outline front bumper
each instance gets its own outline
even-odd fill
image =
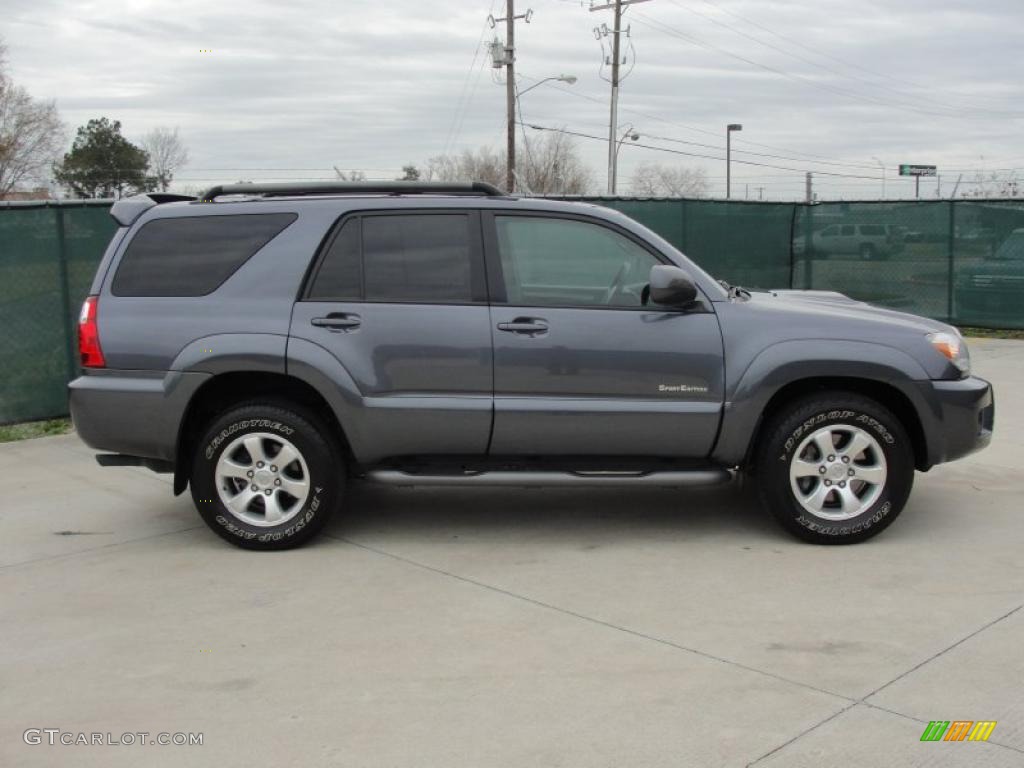
[[[991,441],[994,425],[994,393],[990,383],[977,377],[972,376],[956,381],[929,381],[931,399],[936,421],[933,434],[929,440],[930,464],[936,464],[954,460],[984,448]]]

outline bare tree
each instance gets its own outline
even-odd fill
[[[363,171],[357,170],[340,170],[337,166],[333,166],[337,179],[341,181],[352,182],[363,182],[367,180],[367,176]]]
[[[30,181],[38,186],[47,179],[49,166],[58,157],[64,141],[64,128],[54,103],[37,100],[30,96],[26,90],[14,84],[6,73],[5,60],[6,48],[0,40],[0,199],[14,190],[19,184]]]
[[[972,182],[968,182],[971,186],[961,193],[963,197],[986,198],[998,198],[1017,197],[1024,193],[1024,188],[1017,177],[1016,172],[1011,172],[1006,175],[996,172],[977,171]]]
[[[582,162],[575,140],[563,132],[551,132],[539,139],[525,140],[523,161],[517,171],[520,183],[525,187],[524,191],[536,195],[583,195],[592,191],[595,179],[593,171]]]
[[[161,192],[167,192],[175,172],[188,163],[189,159],[188,150],[180,139],[177,126],[173,129],[162,127],[157,127],[142,137],[141,146],[149,154],[149,170]]]
[[[539,140],[532,140],[525,144],[523,152],[518,153],[516,174],[520,192],[536,195],[580,195],[590,192],[594,183],[593,172],[582,162],[572,137],[560,132],[554,132]],[[425,176],[427,180],[455,182],[483,181],[501,188],[505,185],[506,164],[505,153],[484,147],[477,150],[464,150],[461,154],[435,156],[426,163]]]
[[[638,196],[661,197],[684,197],[693,198],[706,197],[709,192],[709,186],[704,169],[687,168],[682,166],[672,167],[649,163],[637,167],[631,179],[632,194]]]
[[[505,155],[485,146],[477,150],[465,150],[459,155],[440,155],[429,159],[426,164],[426,181],[456,182],[483,181],[502,188],[505,183]]]

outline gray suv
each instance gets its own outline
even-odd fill
[[[215,187],[198,199],[153,194],[118,201],[111,212],[119,226],[100,264],[79,322],[82,376],[70,383],[70,407],[80,438],[101,452],[100,465],[139,465],[174,474],[174,493],[190,488],[201,517],[224,539],[252,549],[281,549],[307,541],[344,502],[348,479],[409,486],[685,486],[729,481],[739,471],[755,476],[764,505],[792,534],[817,543],[856,543],[890,525],[908,499],[915,473],[978,449],[990,441],[994,412],[991,385],[970,375],[967,350],[956,329],[939,322],[862,304],[835,292],[751,292],[716,281],[659,236],[618,212],[593,205],[510,197],[485,184],[396,184],[244,185]]]

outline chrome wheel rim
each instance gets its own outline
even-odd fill
[[[219,497],[225,508],[236,518],[251,525],[262,527],[271,527],[290,521],[303,507],[310,491],[309,469],[302,454],[291,442],[278,435],[267,433],[250,433],[234,439],[221,454],[215,469],[215,479]]]
[[[803,509],[816,517],[832,521],[849,520],[865,512],[876,502],[885,485],[887,474],[887,466],[885,456],[879,443],[871,434],[858,427],[840,424],[827,426],[812,433],[802,441],[793,455],[790,465],[790,482],[795,498]]]

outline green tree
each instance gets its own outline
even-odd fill
[[[415,165],[410,164],[402,166],[403,176],[398,179],[401,181],[418,181],[421,177],[421,172]]]
[[[156,186],[156,179],[147,175],[150,160],[147,153],[121,136],[121,122],[100,118],[91,120],[84,126],[79,127],[71,151],[65,154],[62,162],[54,166],[55,179],[74,195],[82,198],[115,197],[153,190]]]

